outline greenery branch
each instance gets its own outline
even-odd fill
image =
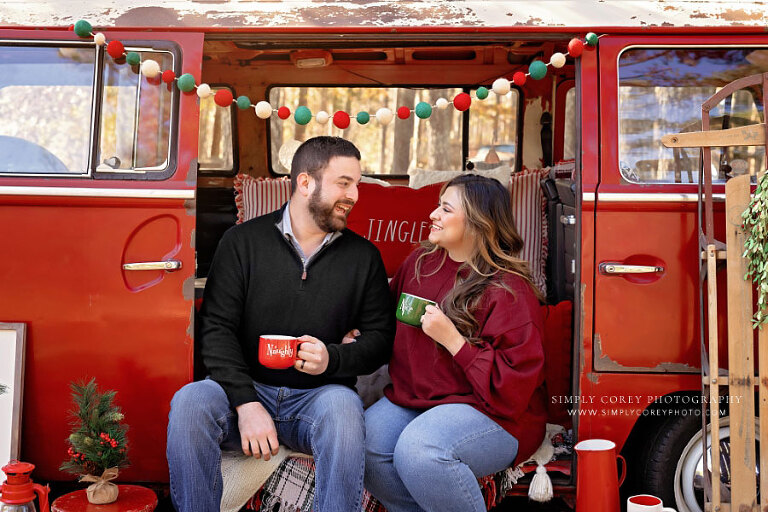
[[[768,173],[763,173],[758,180],[757,187],[747,209],[743,212],[744,226],[747,236],[743,257],[747,258],[747,272],[745,276],[745,280],[751,279],[757,289],[757,310],[752,319],[753,328],[762,328],[762,325],[768,321],[768,256]]]
[[[121,423],[124,418],[120,408],[114,405],[115,391],[99,392],[95,379],[91,379],[88,383],[74,383],[70,384],[75,409],[71,410],[73,431],[67,440],[68,446],[68,458],[60,465],[60,470],[75,474],[91,474],[99,477],[107,468],[122,467],[128,465],[126,432],[128,427]]]

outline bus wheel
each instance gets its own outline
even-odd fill
[[[702,432],[700,426],[700,416],[692,415],[669,419],[663,426],[664,430],[656,438],[662,441],[655,449],[651,448],[645,472],[648,493],[659,496],[664,502],[676,507],[679,512],[704,512],[704,482]],[[729,416],[720,419],[719,432],[721,451],[721,478],[720,485],[722,501],[730,501],[730,459],[729,455],[730,439],[730,425]],[[707,446],[711,447],[711,425],[707,426]],[[707,455],[707,467],[711,469],[711,450]],[[674,474],[674,479],[668,478],[669,474]],[[756,429],[756,439],[760,438]],[[757,448],[759,454],[759,442]]]

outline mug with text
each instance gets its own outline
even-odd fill
[[[668,507],[664,507],[661,499],[655,496],[645,494],[643,495],[637,495],[629,497],[627,501],[627,512],[676,512],[675,509]]]
[[[396,311],[396,318],[403,323],[417,327],[421,327],[421,318],[425,313],[427,305],[437,305],[434,301],[403,292],[400,296]]]
[[[297,355],[299,344],[298,338],[292,336],[276,335],[261,335],[259,343],[259,361],[263,366],[274,369],[286,369],[292,367],[297,359]]]

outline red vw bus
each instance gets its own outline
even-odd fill
[[[280,206],[294,142],[319,134],[343,135],[361,147],[367,180],[350,224],[381,247],[390,273],[413,244],[425,236],[420,229],[435,196],[434,188],[418,186],[467,169],[491,174],[509,184],[532,267],[549,303],[563,315],[546,345],[551,420],[572,431],[573,439],[604,438],[614,441],[628,461],[627,490],[655,494],[682,512],[703,510],[699,268],[697,189],[702,162],[698,149],[664,149],[661,135],[701,129],[701,102],[734,78],[768,71],[768,40],[764,5],[740,4],[736,10],[717,2],[587,2],[269,2],[243,3],[178,2],[166,7],[134,1],[108,8],[56,13],[35,2],[6,6],[0,18],[0,325],[24,325],[22,397],[14,406],[22,414],[8,453],[37,465],[36,480],[62,481],[71,406],[69,383],[94,376],[102,388],[115,390],[129,427],[131,465],[120,478],[162,486],[168,480],[164,438],[170,399],[180,386],[205,375],[195,352],[195,309],[218,239],[235,222]],[[79,19],[165,69],[247,100],[227,107],[143,75],[139,67],[112,59],[102,46],[67,29]],[[742,90],[712,110],[715,129],[763,122],[762,90]],[[766,169],[762,147],[715,150],[711,172],[719,199],[728,176]],[[534,60],[548,64],[546,75],[481,100],[477,88],[528,70]],[[405,107],[412,112],[420,101],[435,107],[432,116],[363,123],[357,113]],[[599,35],[597,48],[553,66],[573,38],[583,41],[588,31]],[[573,494],[576,467],[570,460],[550,475],[559,494]],[[319,111],[352,113],[348,129],[317,121]],[[468,110],[437,106],[463,92],[473,98]],[[293,119],[297,106],[307,106],[314,116],[306,126]],[[265,100],[275,112],[263,120],[252,107]],[[285,120],[275,111],[284,105],[291,113]],[[727,414],[728,396],[718,406]]]

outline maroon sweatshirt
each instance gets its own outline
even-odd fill
[[[545,393],[543,383],[543,369],[542,322],[538,300],[527,282],[518,276],[506,273],[500,278],[515,294],[496,286],[487,287],[474,314],[479,322],[478,336],[483,340],[480,345],[465,344],[455,356],[427,336],[422,329],[398,322],[389,370],[392,382],[384,391],[386,397],[395,404],[413,409],[426,409],[440,404],[466,403],[487,415],[517,439],[520,447],[514,464],[527,460],[540,445],[544,437],[546,421]],[[436,274],[430,275],[440,264],[444,255],[441,250],[423,259],[420,283],[415,280],[415,262],[422,249],[417,249],[409,255],[389,284],[396,301],[403,291],[440,303],[452,287],[461,264],[447,258]]]

